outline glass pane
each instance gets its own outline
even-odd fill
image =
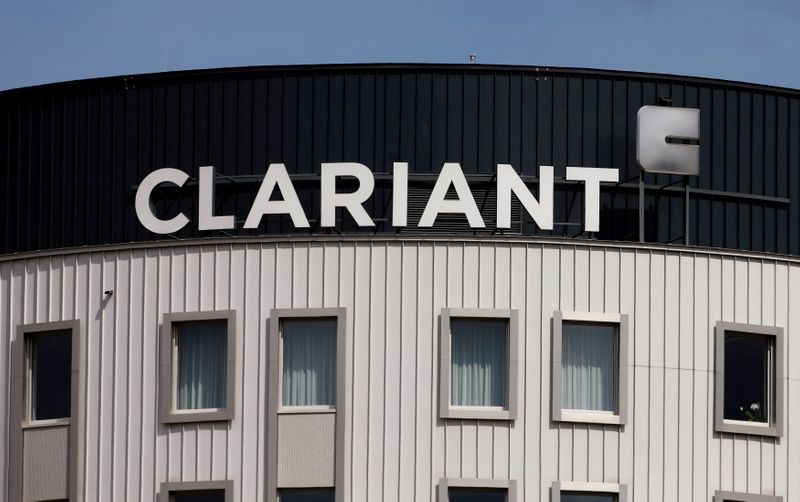
[[[586,323],[564,322],[562,326],[562,407],[566,409],[616,412],[617,358],[617,344],[618,328],[617,324],[599,323]]]
[[[454,319],[451,322],[451,404],[458,406],[495,406],[502,407],[506,405],[508,342],[508,320]]]
[[[334,502],[335,498],[335,493],[334,489],[293,489],[289,490],[280,490],[280,502]]]
[[[617,498],[617,494],[604,494],[582,493],[575,493],[561,492],[561,502],[616,502]]]
[[[180,324],[176,325],[175,341],[178,356],[177,369],[177,410],[225,408],[226,403],[226,393],[227,325],[226,320],[209,322]]]
[[[224,502],[225,498],[225,494],[224,490],[204,490],[200,491],[194,491],[174,492],[172,496],[172,502]]]
[[[768,391],[767,387],[770,376],[768,374],[771,341],[770,337],[741,333],[725,333],[725,358],[724,407],[724,418],[728,419],[757,422],[768,422]]]
[[[72,349],[71,333],[67,332],[50,333],[31,335],[31,374],[32,378],[31,393],[31,420],[41,420],[71,417],[71,371]]]
[[[336,341],[337,321],[333,319],[304,319],[302,320],[287,320],[282,323],[283,353],[282,390],[282,406],[293,406],[336,405]]]
[[[459,488],[457,489],[449,489],[448,494],[449,502],[506,502],[506,490],[490,489],[464,488]]]

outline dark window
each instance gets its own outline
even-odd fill
[[[604,494],[590,493],[570,493],[562,492],[560,502],[617,502],[617,495],[605,493]]]
[[[448,493],[449,502],[506,502],[507,491],[503,489],[490,489],[468,488],[451,488]]]
[[[770,421],[769,416],[772,398],[771,394],[774,382],[774,343],[771,337],[743,333],[727,332],[725,338],[724,419],[766,423]]]
[[[280,502],[334,502],[335,498],[335,493],[334,489],[289,489],[289,490],[280,490]]]
[[[172,492],[171,501],[174,502],[224,502],[225,498],[225,490],[195,490],[193,491],[186,491]]]
[[[71,417],[71,371],[72,345],[70,332],[54,332],[30,335],[30,373],[31,377],[30,390],[30,416],[32,420],[43,420]]]

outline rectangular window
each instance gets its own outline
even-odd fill
[[[279,491],[279,502],[335,502],[335,489],[284,489]]]
[[[600,313],[556,312],[553,321],[554,337],[552,366],[553,420],[558,421],[621,424],[625,421],[626,364],[621,363],[627,352],[627,318],[626,314]]]
[[[451,320],[451,406],[490,406],[504,408],[507,404],[506,394],[508,375],[507,361],[508,357],[508,320],[457,318]]]
[[[516,502],[516,481],[507,479],[480,479],[446,478],[440,480],[438,488],[438,502]]]
[[[281,321],[282,367],[281,403],[283,407],[296,406],[320,406],[335,407],[336,402],[337,370],[337,318],[306,318],[304,319],[285,319]]]
[[[232,481],[198,481],[194,482],[174,482],[162,483],[160,493],[158,498],[158,502],[232,502],[233,498],[233,485]]]
[[[562,492],[561,495],[560,502],[617,502],[617,495],[615,494],[570,492]]]
[[[225,502],[225,490],[195,490],[193,491],[179,491],[171,493],[171,502]]]
[[[779,420],[781,415],[782,381],[782,330],[778,328],[727,323],[718,323],[716,336],[717,348],[716,354],[717,380],[715,402],[717,415],[716,425],[718,431],[726,432],[775,436],[780,434]]]
[[[35,421],[66,418],[70,418],[71,412],[72,331],[61,332],[43,332],[27,335],[28,385],[28,407],[29,421]]]
[[[502,420],[511,420],[515,419],[518,370],[517,358],[518,334],[518,314],[516,310],[480,309],[443,309],[441,319],[440,362],[440,417],[445,418]]]
[[[166,423],[182,423],[208,421],[230,420],[233,416],[233,382],[235,359],[235,314],[231,311],[215,312],[171,313],[165,314],[162,327],[162,421]]]
[[[627,498],[627,486],[614,483],[590,482],[554,482],[551,491],[551,498],[552,502],[626,502]]]
[[[176,373],[177,392],[176,409],[181,410],[217,409],[225,408],[226,398],[227,325],[224,320],[203,322],[178,323],[174,325],[174,349],[177,362]]]
[[[448,495],[448,502],[506,502],[507,498],[507,491],[500,489],[461,488],[450,488]]]

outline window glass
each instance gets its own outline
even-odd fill
[[[606,323],[562,322],[562,408],[575,410],[616,411],[616,393],[618,373],[618,325]]]
[[[335,493],[334,489],[292,489],[288,490],[281,490],[279,498],[280,502],[334,502],[335,498]]]
[[[72,335],[68,332],[55,332],[30,335],[30,373],[32,381],[30,387],[30,416],[32,420],[42,420],[71,417],[71,381]]]
[[[336,345],[337,319],[296,319],[282,322],[283,365],[282,372],[282,406],[333,406],[336,402]]]
[[[225,494],[224,490],[198,490],[194,491],[190,491],[172,492],[172,502],[224,502],[225,498]]]
[[[470,319],[451,319],[451,404],[457,406],[487,406],[504,407],[507,403],[508,370],[507,366],[508,352],[508,335],[509,325],[507,320]]]
[[[769,418],[770,387],[772,382],[772,353],[773,341],[771,337],[743,333],[727,332],[725,336],[725,351],[724,414],[725,419],[767,423]]]
[[[575,493],[561,492],[561,502],[616,502],[618,497],[617,494],[611,494]]]
[[[452,488],[448,490],[449,502],[506,502],[507,490],[489,489],[467,488]]]
[[[183,410],[224,408],[226,404],[227,354],[227,323],[223,321],[212,321],[175,324],[175,346],[177,353],[177,383],[176,408]]]

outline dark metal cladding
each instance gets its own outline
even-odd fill
[[[345,65],[229,69],[95,79],[0,92],[0,179],[3,192],[0,220],[0,253],[161,239],[227,236],[221,232],[199,232],[192,223],[175,236],[157,236],[144,229],[137,220],[133,204],[136,185],[153,169],[176,167],[196,177],[199,166],[213,165],[218,175],[216,213],[237,215],[237,235],[297,233],[287,218],[266,216],[257,232],[241,228],[266,166],[273,162],[285,162],[312,223],[311,233],[362,232],[383,234],[401,232],[391,227],[391,181],[380,174],[368,208],[378,227],[360,230],[347,218],[335,230],[318,228],[320,163],[356,160],[378,173],[388,173],[394,161],[409,161],[412,178],[409,205],[410,224],[414,225],[436,173],[446,161],[461,163],[492,233],[494,229],[494,172],[496,163],[510,163],[534,181],[539,165],[556,166],[555,231],[540,231],[524,212],[508,233],[638,241],[638,169],[635,158],[636,113],[642,104],[668,104],[701,109],[701,176],[691,180],[690,243],[696,245],[800,255],[800,91],[704,79],[593,70],[467,65]],[[685,228],[682,178],[647,174],[646,241],[683,244]],[[620,168],[620,186],[604,187],[601,199],[601,232],[593,236],[582,232],[582,186],[562,182],[567,166]],[[182,189],[158,189],[153,200],[159,214],[168,217],[180,210],[196,221],[197,192],[191,183]],[[464,222],[450,220],[434,231],[473,234]],[[423,233],[411,226],[402,233]]]

